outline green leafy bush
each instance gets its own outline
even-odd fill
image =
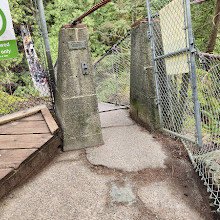
[[[0,91],[0,115],[2,115],[7,114],[19,109],[22,104],[25,100],[19,97],[13,96],[8,94],[8,93]]]
[[[34,97],[39,97],[39,92],[36,91],[34,87],[30,86],[18,86],[18,87],[14,93],[15,96],[19,97],[23,97],[28,98],[26,97],[31,97],[36,96]]]
[[[20,97],[39,97],[39,92],[36,91],[33,84],[32,77],[28,74],[20,74],[19,77],[19,81],[20,81],[19,85],[13,94],[14,95]]]
[[[0,115],[2,115],[10,113],[18,110],[22,108],[26,104],[27,106],[27,98],[34,97],[39,97],[39,93],[35,90],[31,76],[28,74],[22,74],[6,73],[8,74],[4,74],[0,75]]]
[[[220,101],[218,96],[216,93],[215,88],[219,80],[217,79],[213,73],[201,69],[197,69],[198,83],[198,95],[200,103],[201,114],[202,124],[203,130],[206,132],[210,132],[213,134],[219,134],[220,132],[220,120],[219,122],[220,114]]]

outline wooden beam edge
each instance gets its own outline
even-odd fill
[[[55,134],[58,130],[59,128],[56,122],[52,116],[50,112],[46,106],[45,107],[41,109],[41,113],[51,133],[51,134]]]
[[[14,172],[14,168],[3,168],[1,169],[0,167],[0,171],[3,170],[8,170],[7,174],[6,172],[5,174],[0,180],[0,184],[1,186],[2,182],[4,182],[4,180],[11,176]]]
[[[45,108],[47,106],[43,105],[41,105],[31,108],[20,111],[7,115],[4,116],[0,118],[0,125],[13,121],[26,117],[33,115],[41,111],[41,109]]]

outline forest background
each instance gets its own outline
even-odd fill
[[[112,0],[111,2],[87,17],[82,21],[88,25],[90,40],[90,44],[92,56],[95,60],[102,55],[119,40],[130,30],[131,24],[138,20],[147,16],[145,0]],[[37,13],[36,9],[35,0],[9,0],[10,7],[19,50],[19,56],[17,59],[2,61],[0,63],[0,73],[12,72],[17,73],[28,71],[28,66],[26,61],[20,29],[20,25],[23,24],[28,25],[32,36],[36,51],[42,56],[43,51],[41,50],[42,44]],[[53,64],[56,61],[58,52],[58,34],[61,26],[75,19],[101,0],[44,0],[45,13],[49,35]],[[193,6],[192,7],[192,17],[194,34],[196,39],[197,46],[202,52],[207,52],[207,45],[209,40],[214,18],[215,6],[218,0],[210,0],[207,2]],[[218,33],[214,51],[215,54],[220,54],[220,33]]]
[[[19,109],[21,106],[26,107],[42,103],[42,101],[34,87],[25,53],[21,31],[21,25],[27,25],[31,35],[35,50],[45,70],[46,68],[46,60],[43,45],[42,34],[40,28],[39,16],[36,5],[36,0],[9,0],[12,18],[18,46],[19,55],[17,59],[4,60],[0,61],[0,115],[9,113]],[[146,0],[113,0],[103,7],[86,17],[82,22],[87,25],[89,32],[91,53],[94,61],[98,60],[101,56],[124,36],[131,29],[131,24],[142,18],[147,17]],[[49,36],[53,64],[55,64],[58,53],[58,36],[61,26],[68,23],[84,13],[94,5],[100,2],[100,0],[43,0]],[[209,0],[206,2],[192,6],[192,20],[194,33],[196,44],[200,51],[204,52],[208,52],[208,44],[210,40],[215,18],[216,8],[220,8],[220,0]],[[216,41],[213,52],[215,54],[220,54],[220,34],[218,30]],[[154,5],[160,8],[171,0],[154,0]]]

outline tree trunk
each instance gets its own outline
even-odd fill
[[[211,32],[209,39],[207,50],[208,53],[212,53],[214,50],[216,42],[218,30],[220,22],[220,0],[217,0],[216,5],[215,13],[214,15],[213,24]]]

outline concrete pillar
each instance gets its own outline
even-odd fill
[[[132,27],[131,38],[131,50],[130,85],[130,114],[133,119],[151,131],[156,130],[160,128],[160,124],[158,107],[155,101],[157,98],[156,93],[154,72],[151,47],[150,40],[147,38],[148,24],[146,20],[142,20]]]
[[[101,129],[95,86],[93,79],[93,72],[94,74],[92,63],[89,46],[89,39],[86,25],[82,24],[79,24],[73,27],[61,28],[59,35],[58,63],[57,80],[57,85],[55,99],[55,107],[58,120],[62,129],[63,135],[64,151],[84,148],[103,144]]]

